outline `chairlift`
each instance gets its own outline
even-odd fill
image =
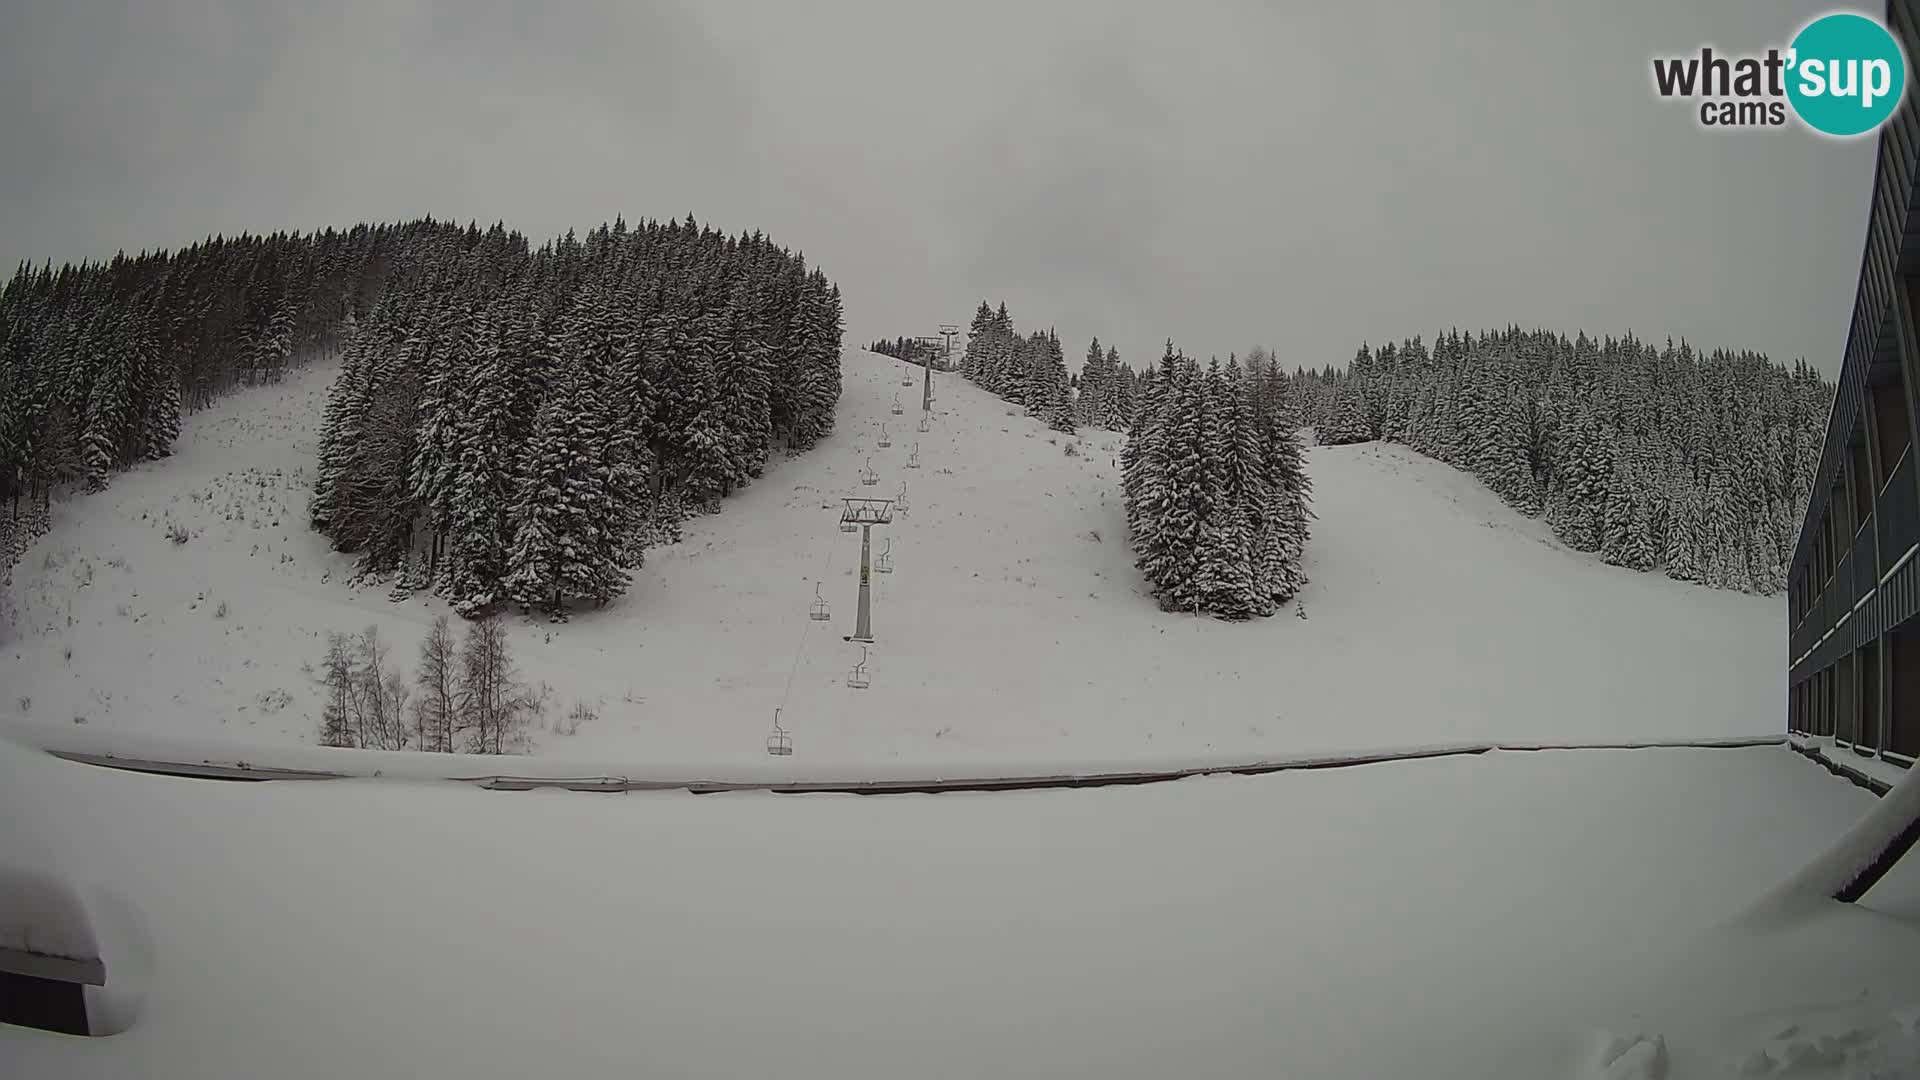
[[[892,443],[887,426],[884,422],[881,426],[881,432],[877,443],[878,447],[883,449],[891,447]]]
[[[893,415],[903,415],[904,409],[898,394],[896,394],[891,405],[891,411]]]
[[[871,459],[868,458],[865,466],[861,472],[860,477],[861,483],[866,486],[876,486],[879,480],[878,475],[871,467]]]
[[[912,378],[909,365],[903,365],[903,374],[901,384],[904,387],[910,387],[912,384]]]
[[[868,649],[862,645],[862,658],[850,671],[847,677],[846,683],[849,688],[858,689],[867,689],[870,685],[870,679],[867,668]]]
[[[840,522],[839,531],[843,533],[853,533],[858,531],[858,527],[854,522],[844,519]]]
[[[909,469],[917,469],[921,467],[919,456],[919,445],[916,441],[904,466]]]
[[[792,752],[792,740],[789,732],[780,725],[779,719],[780,709],[776,708],[774,712],[773,728],[766,741],[766,749],[768,754],[776,756],[790,756]]]
[[[920,432],[925,433],[930,431],[930,419],[925,413],[918,419],[917,430]]]
[[[830,610],[828,601],[821,596],[821,583],[817,581],[814,597],[809,606],[809,618],[813,621],[826,621],[830,619]]]
[[[899,493],[894,500],[894,508],[904,514],[909,510],[909,504],[907,492],[907,482],[903,480],[900,489]]]
[[[882,552],[877,555],[874,566],[876,572],[889,575],[893,570],[893,566],[890,553],[890,547],[891,541],[889,536],[886,541]]]

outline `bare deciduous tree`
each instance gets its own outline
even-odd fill
[[[461,676],[458,699],[459,711],[466,723],[468,752],[488,754],[514,753],[524,747],[529,723],[538,705],[526,688],[518,682],[508,651],[505,624],[498,616],[488,616],[471,624],[461,650]]]
[[[335,632],[328,634],[328,646],[322,678],[326,699],[323,708],[321,740],[323,745],[333,747],[354,747],[358,745],[354,721],[357,710],[353,651],[347,634]]]
[[[446,753],[454,752],[456,739],[463,724],[459,707],[461,673],[460,658],[448,618],[443,615],[436,618],[422,644],[416,680],[421,693],[415,704],[416,739],[420,749]]]
[[[400,672],[387,666],[388,649],[381,640],[377,627],[367,626],[355,643],[356,680],[360,712],[358,728],[360,747],[379,749],[406,749],[410,734],[406,722],[407,684]]]

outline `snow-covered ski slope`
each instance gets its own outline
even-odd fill
[[[1473,739],[1599,741],[1776,733],[1781,728],[1782,604],[1608,567],[1554,543],[1542,523],[1517,516],[1474,480],[1396,445],[1314,448],[1309,455],[1318,517],[1307,554],[1312,585],[1277,618],[1238,626],[1157,611],[1132,568],[1119,492],[1118,433],[1059,436],[952,374],[938,374],[931,431],[918,433],[919,371],[862,350],[847,354],[837,432],[809,455],[777,463],[715,516],[690,521],[683,543],[655,550],[623,600],[561,626],[516,619],[511,638],[523,675],[552,685],[551,719],[584,700],[599,714],[576,731],[537,730],[535,753],[574,760],[760,762],[775,707],[794,738],[794,764],[1106,762],[1334,752]],[[315,741],[320,696],[312,680],[328,633],[379,625],[405,669],[440,602],[345,585],[352,560],[331,552],[303,523],[316,429],[331,368],[318,365],[280,386],[241,393],[188,420],[175,458],[118,477],[106,492],[57,505],[55,530],[27,554],[11,586],[17,628],[0,649],[0,719],[283,744]],[[894,572],[876,575],[869,689],[849,689],[859,538],[837,530],[842,496],[894,496],[906,482],[910,510],[876,533],[876,552],[890,543]],[[816,580],[833,607],[830,623],[807,619]],[[858,482],[869,459],[880,483]]]

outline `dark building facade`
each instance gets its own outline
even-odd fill
[[[1880,132],[1863,264],[1835,398],[1810,503],[1789,570],[1789,732],[1826,737],[1857,754],[1910,766],[1920,751],[1920,502],[1920,470],[1915,463],[1915,432],[1920,429],[1920,196],[1920,118],[1910,72],[1907,99]],[[1886,19],[1912,59],[1920,55],[1920,27],[1915,0],[1892,0]]]

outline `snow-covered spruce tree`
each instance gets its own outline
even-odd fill
[[[603,530],[609,508],[607,495],[594,486],[603,440],[595,425],[600,408],[592,377],[575,355],[567,358],[563,377],[540,408],[516,490],[512,540],[507,559],[507,575],[503,585],[509,597],[526,608],[542,610],[558,621],[567,618],[569,599],[606,600],[624,575],[604,557],[607,546]]]
[[[1324,445],[1339,445],[1370,441],[1373,436],[1366,417],[1367,409],[1366,394],[1357,379],[1348,378],[1335,385],[1327,419],[1317,431],[1318,441]]]
[[[1096,336],[1091,342],[1083,362],[1074,399],[1074,416],[1079,423],[1099,427],[1108,414],[1108,402],[1113,392],[1105,354]]]
[[[1041,346],[1029,375],[1028,387],[1029,405],[1040,420],[1053,430],[1071,434],[1075,429],[1072,393],[1062,350],[1057,334],[1050,331]]]

